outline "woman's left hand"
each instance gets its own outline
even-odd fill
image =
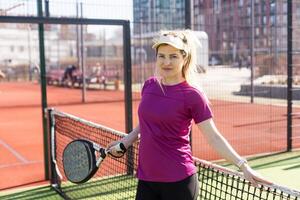
[[[255,171],[247,164],[246,164],[242,166],[241,169],[243,172],[244,176],[253,186],[258,187],[258,185],[259,183],[271,185],[273,183],[265,179],[259,174]]]

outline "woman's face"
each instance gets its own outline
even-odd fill
[[[168,45],[162,45],[158,47],[157,54],[156,65],[158,68],[160,76],[162,76],[163,80],[167,83],[178,83],[183,81],[184,79],[182,75],[182,69],[185,61],[183,56],[179,49],[176,49],[175,47]]]

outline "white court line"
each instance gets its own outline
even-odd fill
[[[23,163],[28,163],[29,161],[20,154],[9,145],[8,144],[4,142],[0,139],[0,145],[2,145],[7,149],[19,160]]]
[[[8,164],[0,165],[0,169],[4,168],[17,166],[26,165],[34,164],[38,163],[42,163],[44,162],[40,160],[38,161],[30,161],[26,163],[16,163]]]

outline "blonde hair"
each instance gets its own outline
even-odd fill
[[[170,35],[175,37],[179,37],[182,41],[184,45],[183,44],[183,49],[180,49],[186,61],[182,69],[182,75],[189,85],[190,85],[202,92],[206,99],[207,100],[208,100],[207,96],[205,94],[202,89],[199,82],[197,80],[197,73],[196,69],[197,67],[196,63],[197,59],[197,53],[196,51],[197,45],[201,46],[200,42],[193,32],[193,31],[186,29],[188,30],[168,30],[160,31],[159,33],[159,37],[165,35],[163,36]],[[161,78],[156,67],[155,74],[155,78],[156,76],[159,81],[160,79],[159,83],[161,83]],[[156,54],[160,45],[155,45],[154,43],[154,46],[156,46]],[[154,42],[158,42],[158,40],[154,38]]]

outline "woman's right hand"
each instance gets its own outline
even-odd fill
[[[124,137],[117,141],[114,141],[109,144],[107,148],[109,154],[115,157],[122,157],[125,153],[128,147],[129,147],[138,139],[138,135],[140,131],[139,125],[135,128],[128,134]]]
[[[126,152],[126,148],[124,144],[120,141],[115,141],[111,143],[110,143],[107,148],[109,154],[113,156],[114,157],[119,158],[123,156],[124,156],[125,152]]]
[[[259,187],[260,182],[261,183],[269,185],[273,185],[271,184],[273,183],[265,179],[259,174],[251,168],[248,164],[244,164],[241,168],[241,169],[243,172],[244,176],[253,186],[258,187]]]

